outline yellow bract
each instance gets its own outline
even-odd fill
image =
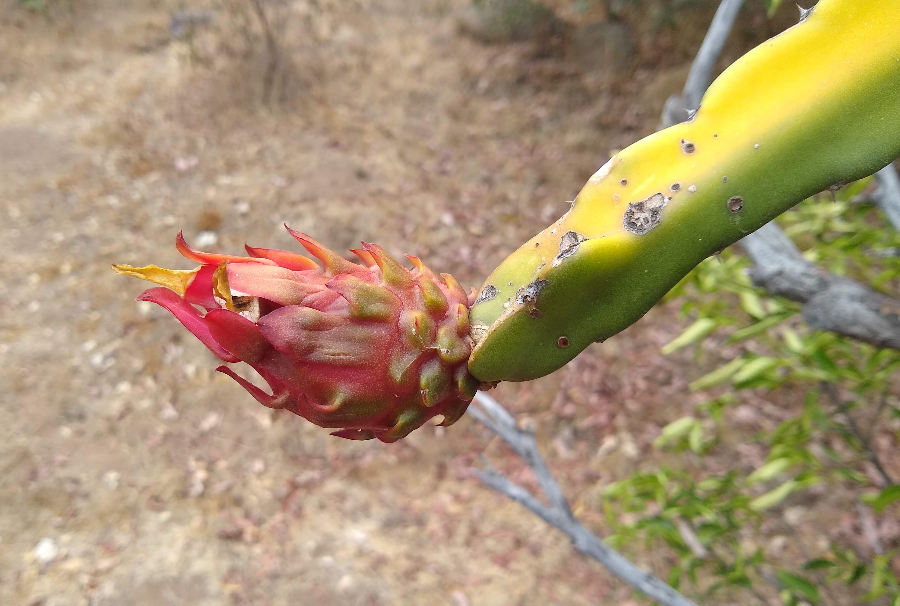
[[[188,287],[199,272],[201,267],[191,270],[172,270],[153,265],[141,267],[135,267],[125,264],[112,264],[113,270],[117,273],[141,279],[168,288],[183,297]],[[226,262],[222,262],[218,266],[212,277],[214,295],[223,300],[227,309],[233,311],[235,310],[227,276]]]
[[[198,272],[200,268],[192,270],[171,270],[154,265],[150,265],[142,267],[135,267],[125,264],[113,264],[113,270],[117,273],[134,277],[156,284],[166,287],[183,296],[188,286],[193,278]]]

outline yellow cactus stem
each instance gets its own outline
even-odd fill
[[[469,371],[481,381],[534,379],[557,370],[590,344],[616,334],[643,316],[670,288],[703,259],[757,229],[798,202],[822,190],[870,175],[900,156],[900,0],[822,0],[795,26],[756,48],[728,68],[711,86],[692,119],[643,139],[617,154],[587,182],[568,213],[513,253],[488,277],[471,312],[472,334],[477,343],[469,362]]]

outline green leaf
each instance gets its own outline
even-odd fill
[[[816,603],[819,599],[819,595],[817,587],[807,579],[801,576],[780,569],[777,573],[778,580],[787,588],[802,595]]]
[[[803,342],[795,331],[791,329],[785,329],[783,333],[784,342],[787,347],[792,353],[800,354],[804,351]]]
[[[688,387],[693,391],[704,390],[719,384],[727,380],[745,364],[746,360],[742,358],[738,358],[725,365],[707,374],[691,383]]]
[[[667,582],[670,586],[676,590],[678,590],[680,583],[682,572],[681,566],[675,565],[677,566],[673,566],[669,573]]]
[[[688,416],[674,421],[663,428],[659,437],[654,441],[654,445],[658,447],[666,443],[682,437],[689,433],[697,422],[696,418]]]
[[[779,360],[774,358],[766,357],[759,357],[748,362],[736,373],[732,376],[732,382],[737,386],[748,383],[754,379],[758,378],[779,365]]]
[[[690,432],[688,437],[689,441],[689,446],[694,453],[699,454],[702,452],[704,442],[703,439],[703,429],[700,423],[695,423]]]
[[[858,581],[866,574],[867,568],[865,564],[858,564],[854,569],[847,579],[846,584],[849,586],[854,584]]]
[[[750,502],[749,507],[756,511],[761,511],[780,503],[796,488],[798,483],[794,480],[790,480],[777,488],[760,496]]]
[[[839,369],[821,347],[817,347],[812,354],[812,358],[817,362],[821,369],[833,378],[837,378],[839,375]]]
[[[661,348],[661,352],[665,355],[671,354],[679,349],[703,339],[715,329],[717,325],[715,321],[709,318],[701,318],[688,327],[683,332],[670,342]]]
[[[810,560],[803,566],[804,570],[819,570],[829,568],[836,566],[836,564],[830,560],[818,558],[820,559],[816,559]]]
[[[748,290],[746,291],[742,291],[739,296],[742,309],[755,319],[760,320],[764,318],[768,315],[763,307],[761,298],[754,292]]]
[[[769,316],[751,325],[735,331],[728,337],[728,341],[733,343],[750,337],[766,331],[782,322],[793,315],[793,312]]]
[[[758,482],[770,480],[793,465],[793,461],[788,458],[778,458],[763,465],[748,476],[746,481],[749,486]]]
[[[880,492],[870,503],[876,513],[880,513],[888,506],[898,500],[900,500],[900,485],[895,484],[887,487]]]

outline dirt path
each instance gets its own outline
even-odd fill
[[[110,262],[186,267],[171,245],[179,228],[194,242],[201,231],[213,250],[238,251],[244,241],[270,247],[291,246],[284,221],[340,250],[367,238],[395,253],[411,252],[474,286],[504,255],[556,216],[607,155],[651,128],[659,108],[644,105],[639,93],[650,76],[642,72],[610,89],[593,88],[561,59],[535,57],[520,47],[484,47],[455,33],[447,0],[329,2],[295,39],[289,100],[274,110],[258,104],[258,63],[228,54],[230,33],[221,14],[189,44],[168,39],[167,27],[177,1],[98,0],[78,4],[74,17],[48,22],[12,10],[0,36],[0,283],[5,297],[0,329],[0,598],[3,604],[198,604],[468,605],[621,604],[631,595],[536,519],[482,488],[466,471],[484,451],[502,464],[509,459],[484,431],[466,419],[446,431],[427,427],[395,446],[340,441],[300,420],[261,409],[226,378],[212,372],[216,361],[164,312],[133,302],[142,285],[111,273]],[[534,420],[582,518],[603,531],[591,488],[632,467],[654,426],[649,413],[685,392],[677,361],[661,360],[655,352],[679,327],[661,329],[651,321],[594,351],[583,364],[534,384],[502,387],[499,396]]]

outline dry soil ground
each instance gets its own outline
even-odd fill
[[[172,245],[179,228],[211,249],[238,252],[244,242],[268,247],[296,247],[281,227],[284,222],[340,249],[371,239],[396,254],[411,253],[475,286],[503,256],[562,212],[583,181],[616,149],[653,130],[665,94],[678,87],[699,34],[639,33],[634,69],[614,78],[583,73],[565,56],[526,45],[485,46],[457,33],[452,15],[459,3],[439,0],[362,0],[293,5],[284,13],[287,66],[281,72],[274,103],[262,105],[259,45],[224,2],[213,3],[213,20],[184,41],[169,36],[170,15],[185,4],[171,0],[75,0],[72,13],[30,14],[9,0],[0,7],[0,283],[4,296],[0,334],[0,604],[91,604],[518,605],[627,603],[632,594],[540,521],[479,485],[467,471],[483,452],[525,484],[529,477],[491,435],[467,418],[447,430],[427,426],[396,445],[341,441],[299,419],[261,408],[227,378],[213,372],[214,358],[163,311],[133,302],[143,285],[110,272],[110,262],[187,267]],[[567,370],[532,384],[500,387],[497,397],[534,423],[552,465],[583,519],[601,534],[605,529],[594,496],[603,485],[638,465],[661,425],[691,409],[686,384],[701,374],[687,356],[663,359],[657,350],[684,326],[664,307],[624,334],[592,350]],[[662,566],[661,555],[644,554],[642,564]]]

